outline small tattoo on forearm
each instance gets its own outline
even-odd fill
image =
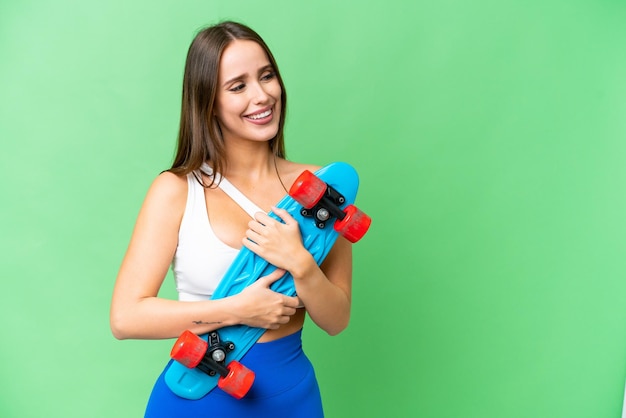
[[[207,322],[199,320],[195,320],[197,321],[192,321],[194,324],[199,325],[206,325],[221,324],[221,322],[220,321],[212,322]]]

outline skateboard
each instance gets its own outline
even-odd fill
[[[352,242],[356,242],[367,232],[372,219],[353,205],[359,184],[357,172],[349,164],[338,162],[326,166],[313,173],[306,170],[297,178],[287,194],[275,207],[287,210],[298,222],[304,245],[319,265],[323,261],[340,234]],[[195,400],[203,397],[217,386],[226,392],[239,399],[245,396],[254,381],[254,373],[238,362],[266,330],[242,325],[221,328],[200,337],[186,330],[174,344],[170,357],[175,360],[165,374],[166,383],[173,393],[183,398]],[[261,277],[268,275],[277,268],[243,246],[210,299],[218,299],[237,294]],[[293,278],[288,272],[270,286],[272,290],[290,296],[296,295]],[[280,219],[270,212],[271,218]]]

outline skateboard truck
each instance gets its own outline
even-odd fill
[[[316,226],[320,229],[324,229],[328,220],[336,218],[333,228],[345,238],[354,243],[361,239],[367,231],[371,223],[371,218],[353,205],[347,205],[343,210],[340,206],[346,202],[345,197],[335,189],[306,169],[295,181],[289,191],[291,197],[303,206],[300,213],[305,217],[314,217]]]
[[[212,377],[219,373],[218,387],[239,400],[248,392],[254,381],[255,377],[254,373],[237,361],[232,361],[226,366],[225,362],[227,353],[235,349],[235,345],[231,341],[222,342],[217,331],[209,332],[207,342],[187,329],[179,337],[171,351],[171,358],[191,369],[195,368]]]
[[[327,221],[333,217],[337,218],[341,221],[345,218],[346,214],[345,212],[341,210],[339,206],[345,203],[345,198],[335,189],[332,186],[328,185],[325,192],[316,205],[308,209],[303,207],[300,212],[304,217],[313,217],[316,221],[316,226],[321,229],[325,227]]]
[[[208,334],[208,344],[206,352],[203,358],[196,367],[211,376],[215,376],[218,372],[222,376],[228,375],[228,371],[225,366],[226,353],[234,350],[235,346],[231,341],[221,342],[220,338],[218,333],[214,331]]]

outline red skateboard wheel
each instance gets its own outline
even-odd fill
[[[292,185],[289,191],[289,195],[295,200],[307,209],[309,209],[315,206],[325,194],[327,187],[326,183],[309,171],[305,169]]]
[[[371,223],[371,218],[353,205],[348,205],[344,210],[345,216],[343,220],[337,220],[334,225],[335,230],[351,242],[354,243],[361,239],[368,230]]]
[[[255,379],[255,373],[237,361],[232,361],[227,367],[229,371],[228,375],[224,377],[220,377],[218,381],[218,387],[224,391],[237,399],[240,399],[246,395],[251,387]]]
[[[195,368],[203,358],[207,350],[208,346],[207,342],[190,331],[186,329],[180,336],[173,347],[170,354],[171,358],[189,368]]]

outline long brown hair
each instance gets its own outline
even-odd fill
[[[183,83],[181,115],[176,154],[170,171],[176,174],[185,175],[200,168],[205,161],[210,161],[213,171],[222,174],[226,168],[225,148],[219,125],[213,114],[214,110],[220,59],[225,48],[234,40],[252,40],[263,48],[281,86],[281,111],[277,135],[269,141],[270,149],[277,157],[285,158],[285,152],[283,132],[286,110],[286,91],[275,60],[267,45],[259,35],[249,27],[236,22],[226,21],[204,29],[199,32],[191,43],[186,60]]]

